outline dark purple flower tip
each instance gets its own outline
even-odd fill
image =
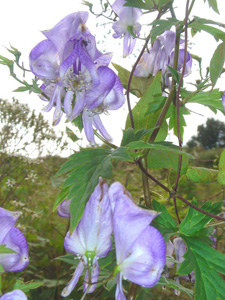
[[[69,200],[65,199],[57,208],[57,214],[62,217],[68,218],[70,217],[70,213],[69,206],[70,208],[71,199]]]
[[[16,227],[12,227],[12,228],[8,233],[5,238],[2,242],[2,244],[6,244],[6,248],[7,247],[17,252],[14,254],[1,254],[0,257],[0,263],[5,271],[12,272],[17,272],[21,271],[27,266],[29,262],[28,255],[28,245],[26,240],[24,236],[21,231],[17,228]]]
[[[27,298],[26,294],[22,291],[18,289],[17,289],[13,291],[5,294],[1,296],[0,295],[0,300],[27,300]]]

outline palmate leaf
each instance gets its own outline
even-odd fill
[[[206,215],[190,207],[189,208],[188,213],[181,223],[179,227],[179,232],[188,236],[195,236],[201,233],[204,227],[212,218],[212,217]],[[220,213],[221,210],[222,202],[213,203],[213,204],[210,202],[206,202],[201,208],[206,211],[211,213],[216,214]]]
[[[200,167],[192,167],[188,168],[186,175],[188,179],[194,182],[199,183],[207,183],[211,182],[216,181],[218,173],[218,171],[213,169],[204,168]]]
[[[185,269],[182,265],[190,265],[190,258],[193,264],[195,272],[195,300],[220,300],[224,299],[225,291],[225,283],[221,277],[218,273],[225,274],[225,255],[217,251],[213,248],[209,246],[205,243],[199,238],[195,237],[188,237],[184,235],[180,235],[185,242],[188,248],[188,250],[184,256],[185,258],[184,262],[181,265],[177,272],[179,275],[183,275]],[[190,270],[186,269],[187,272],[190,272],[191,267]]]
[[[39,288],[41,286],[45,283],[43,282],[37,282],[33,281],[25,282],[22,280],[18,279],[13,287],[13,289],[19,289],[26,293],[28,293],[30,290]]]
[[[204,105],[210,108],[216,110],[214,109],[221,111],[224,115],[224,110],[222,104],[222,96],[223,92],[219,91],[218,89],[214,89],[214,90],[206,92],[202,92],[195,94],[189,98],[186,102],[189,103],[196,103]]]
[[[58,204],[62,202],[65,198],[72,199],[70,206],[70,228],[72,232],[77,225],[83,213],[85,205],[94,189],[97,185],[100,177],[108,179],[112,178],[112,169],[111,160],[115,160],[132,161],[132,159],[128,153],[126,148],[121,147],[115,150],[97,148],[99,149],[90,149],[81,151],[72,155],[69,159],[60,169],[56,175],[61,175],[67,173],[69,174],[63,185],[63,189],[58,197],[57,196],[56,202],[54,205],[54,210]]]

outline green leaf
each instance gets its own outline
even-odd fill
[[[79,259],[74,255],[70,254],[69,255],[65,255],[54,258],[57,260],[60,260],[67,263],[71,265],[77,265],[79,263]]]
[[[35,289],[38,288],[44,284],[44,282],[37,282],[33,281],[25,282],[22,280],[18,279],[13,287],[13,289],[19,289],[26,293],[28,293],[31,289]]]
[[[145,114],[151,104],[151,103],[155,101],[155,96],[160,96],[162,95],[161,88],[161,72],[158,72],[158,73],[154,78],[151,84],[143,96],[138,102],[132,111],[134,120],[135,130],[143,129],[143,128],[147,129],[155,127],[155,125],[158,119],[160,112],[160,111],[151,114],[146,117]],[[167,134],[168,127],[166,121],[164,121],[158,134],[156,140],[163,140],[166,138]],[[128,116],[126,122],[126,128],[130,128],[131,126],[129,115]]]
[[[139,8],[149,10],[153,9],[155,5],[153,0],[144,0],[146,1],[138,0],[126,0],[126,2],[124,6]]]
[[[147,78],[145,77],[139,77],[133,76],[132,79],[130,87],[130,92],[139,98],[142,97],[152,82],[154,77]],[[118,75],[123,86],[126,90],[130,74],[130,71],[127,70],[119,65],[112,63],[114,67],[118,72]]]
[[[136,132],[135,131],[134,129],[130,128],[126,129],[128,130],[124,130],[123,135],[122,141],[121,142],[121,146],[125,146],[130,143],[134,141],[138,141],[142,139],[145,136],[154,130],[156,128],[146,129],[141,129]]]
[[[190,207],[189,208],[188,213],[181,223],[179,227],[179,232],[188,236],[192,235],[196,235],[199,234],[206,224],[212,220],[212,217],[206,215]],[[206,211],[217,215],[221,210],[221,207],[222,203],[220,202],[216,203],[206,202],[201,208]]]
[[[82,114],[81,116],[81,114],[71,122],[77,127],[78,127],[79,131],[81,132],[83,128]]]
[[[219,12],[217,4],[217,0],[207,0],[210,8],[211,6],[212,8],[215,12],[219,14]]]
[[[171,152],[177,154],[186,156],[189,158],[194,159],[194,157],[192,155],[181,150],[180,150],[178,146],[174,145],[170,142],[159,142],[147,143],[143,141],[136,141],[128,144],[127,147],[133,150],[138,149],[151,149],[165,151]]]
[[[171,73],[173,78],[174,78],[175,82],[179,83],[180,79],[180,75],[178,74],[177,70],[168,65],[167,66],[169,69]]]
[[[178,170],[179,155],[178,154],[166,151],[162,151],[156,150],[151,149],[151,150],[148,155],[148,168],[153,169],[161,169],[163,168],[172,169],[176,171]],[[188,157],[183,155],[182,160],[181,174],[185,174],[186,173],[189,161]]]
[[[221,30],[211,26],[202,24],[196,21],[195,21],[187,25],[196,31],[200,31],[202,30],[212,35],[218,41],[220,38],[223,41],[225,41],[225,32],[224,32]]]
[[[72,199],[70,206],[70,227],[72,232],[77,225],[83,213],[85,205],[94,189],[98,185],[99,177],[108,178],[108,179],[112,177],[112,169],[111,160],[133,161],[126,148],[122,147],[115,150],[98,148],[96,149],[89,149],[81,151],[72,155],[66,163],[62,165],[62,166],[56,175],[61,175],[69,172],[68,177],[65,181],[63,185],[63,191],[65,188],[65,193],[61,191],[60,200],[64,197],[68,199]],[[60,202],[58,198],[56,200],[57,204],[54,205],[54,209]]]
[[[218,171],[217,170],[200,167],[190,167],[187,171],[186,175],[188,179],[194,182],[199,183],[207,183],[211,182],[216,181],[218,173]]]
[[[17,252],[9,248],[7,248],[5,244],[1,245],[0,246],[0,254],[12,254],[17,253]]]
[[[225,185],[225,150],[223,150],[223,152],[221,154],[219,162],[219,168],[218,177],[217,179],[219,183]]]
[[[161,276],[159,280],[156,285],[156,286],[160,286],[167,287],[173,289],[180,290],[178,291],[183,292],[188,295],[190,299],[193,299],[193,295],[194,295],[193,291],[187,288],[186,288],[177,282],[171,279],[167,278],[163,276]]]
[[[152,224],[155,227],[159,230],[164,237],[166,241],[168,241],[170,236],[175,234],[177,231],[177,226],[175,222],[167,210],[165,206],[154,199],[153,199],[152,203],[153,207],[153,209],[159,212],[161,212],[154,220]]]
[[[218,89],[214,89],[214,90],[206,92],[202,92],[195,94],[189,98],[186,102],[189,103],[198,103],[206,106],[210,108],[214,108],[220,111],[224,114],[224,110],[222,104],[222,96],[223,92],[219,91]]]
[[[151,34],[151,36],[153,40],[158,36],[162,34],[167,30],[170,30],[171,27],[178,24],[179,22],[180,21],[174,18],[169,18],[165,20],[155,20],[150,24],[154,26],[152,29]]]
[[[75,142],[80,139],[76,136],[76,135],[70,128],[66,127],[66,133],[69,138],[74,142]]]
[[[12,92],[22,92],[30,90],[32,87],[30,86],[23,86],[19,87],[15,90]]]
[[[214,53],[212,58],[210,62],[210,69],[209,67],[210,73],[210,78],[213,84],[214,85],[215,85],[222,72],[225,60],[225,42],[224,42],[220,44],[219,44]]]
[[[164,105],[166,98],[166,97],[161,96],[157,96],[153,98],[156,99],[150,104],[149,108],[145,114],[145,116],[146,116],[154,112],[158,112],[157,111],[162,109]]]
[[[4,270],[1,264],[0,267],[0,273],[5,273],[4,272]],[[1,284],[1,280],[0,278],[0,282]],[[1,291],[1,287],[0,289]],[[1,277],[1,274],[0,275]]]
[[[213,248],[202,242],[202,240],[196,237],[188,237],[181,235],[182,238],[185,242],[188,248],[189,253],[185,260],[181,265],[185,264],[187,259],[191,257],[193,261],[195,273],[195,300],[213,300],[224,299],[225,291],[225,284],[223,280],[218,273],[225,274],[225,255],[217,251]],[[179,269],[177,273],[179,274]]]
[[[173,104],[169,109],[167,115],[167,117],[170,117],[169,122],[169,128],[170,130],[173,129],[175,135],[178,136],[177,123],[177,113],[176,108]],[[182,106],[180,106],[179,111],[179,117],[181,140],[183,140],[184,128],[186,126],[186,122],[184,116],[185,115],[189,115],[190,113],[186,107]]]
[[[225,27],[225,23],[222,23],[218,22],[208,19],[202,18],[195,16],[194,15],[194,19],[198,22],[204,24],[211,24],[219,26]]]

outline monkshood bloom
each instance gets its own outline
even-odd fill
[[[60,122],[63,110],[70,122],[83,112],[83,125],[88,140],[94,145],[94,137],[93,125],[106,139],[110,139],[109,135],[106,131],[100,119],[99,115],[108,111],[120,108],[124,103],[125,99],[123,93],[123,89],[118,77],[108,66],[110,62],[112,55],[108,53],[104,55],[97,49],[95,38],[90,32],[85,24],[88,17],[88,12],[77,12],[67,16],[54,27],[50,30],[43,32],[47,39],[39,43],[30,53],[30,63],[31,71],[39,78],[43,81],[41,88],[43,92],[42,99],[49,102],[44,110],[49,111],[54,107],[53,124],[56,125]]]
[[[27,242],[24,236],[20,230],[14,226],[20,214],[20,213],[16,212],[12,212],[2,208],[0,208],[0,222],[1,226],[0,235],[0,245],[6,245],[6,247],[12,249],[17,253],[9,254],[0,254],[0,263],[5,271],[12,272],[17,272],[22,270],[26,267],[29,262],[28,257],[28,247]]]
[[[108,197],[108,185],[104,180],[100,179],[99,182],[86,205],[83,216],[74,232],[71,234],[69,231],[65,237],[64,246],[67,251],[76,255],[81,259],[71,280],[62,292],[62,297],[67,297],[72,291],[76,285],[85,268],[86,272],[84,283],[84,292],[87,288],[89,293],[93,292],[97,284],[91,284],[97,282],[99,272],[98,259],[107,255],[111,248],[111,244],[112,222],[110,205]]]
[[[57,214],[61,217],[70,218],[70,213],[69,206],[70,208],[71,199],[69,200],[65,199],[57,208]]]
[[[1,296],[0,295],[0,300],[27,300],[27,296],[26,295],[23,291],[17,289],[13,291],[5,294]]]
[[[131,196],[119,182],[114,182],[109,189],[109,195],[113,216],[113,227],[115,240],[117,264],[115,271],[117,274],[116,300],[126,300],[122,286],[122,276],[127,279],[139,285],[146,287],[152,287],[157,283],[165,265],[166,261],[166,246],[163,238],[159,231],[148,224],[159,214],[157,212],[140,208],[133,202]]]
[[[134,36],[139,36],[141,29],[141,24],[139,23],[138,22],[142,15],[142,13],[141,9],[137,8],[129,7],[124,7],[124,4],[127,2],[123,0],[117,0],[113,3],[112,7],[113,11],[118,15],[119,18],[120,19],[113,24],[113,28],[115,32],[113,35],[114,38],[118,38],[122,36],[124,37],[123,44],[123,56],[125,57],[132,53],[136,43]]]
[[[225,113],[225,91],[222,96],[222,105]]]
[[[175,33],[172,31],[165,31],[162,35],[158,36],[153,45],[149,50],[149,52],[145,52],[135,70],[134,75],[141,77],[149,77],[150,75],[155,76],[160,69],[165,78],[165,83],[168,87],[169,83],[168,78],[171,74],[167,66],[173,67],[174,57],[175,37]],[[180,46],[178,62],[178,67],[177,69],[180,73],[183,67],[184,55],[184,42],[182,39],[180,42]],[[185,69],[185,76],[189,75],[191,71],[192,64],[192,60],[191,55],[187,51],[187,57]]]

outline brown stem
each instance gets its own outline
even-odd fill
[[[136,297],[137,291],[139,286],[136,284],[131,282],[129,287],[127,300],[134,300]]]
[[[225,221],[225,218],[221,217],[217,215],[215,215],[200,208],[199,208],[184,198],[178,194],[176,192],[176,197],[189,206],[198,211],[213,218],[220,220]],[[150,174],[148,172],[143,166],[140,160],[139,161],[138,159],[137,164],[142,171],[143,172],[154,182],[158,185],[163,189],[169,193],[170,197],[174,197],[174,191],[170,191],[170,189],[164,185]]]

